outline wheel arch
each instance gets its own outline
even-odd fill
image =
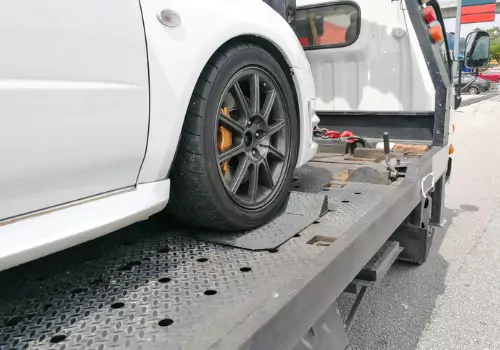
[[[314,112],[310,111],[309,102],[315,99],[315,88],[308,61],[306,59],[307,67],[305,67],[301,64],[298,64],[300,68],[297,69],[297,59],[293,63],[292,58],[295,52],[283,52],[282,48],[268,38],[254,34],[241,34],[228,40],[218,47],[206,62],[199,74],[200,74],[212,56],[219,50],[236,42],[250,43],[262,48],[268,52],[278,63],[282,69],[290,85],[294,99],[293,103],[297,111],[297,115],[299,119],[299,152],[297,162],[297,168],[308,162],[316,152],[317,146],[311,139],[312,131],[312,123],[317,124],[319,120]],[[309,118],[317,119],[315,122]]]
[[[243,34],[229,39],[218,47],[207,60],[199,72],[195,83],[192,87],[191,96],[194,91],[196,84],[207,64],[209,64],[210,59],[216,54],[222,50],[227,46],[234,46],[235,43],[246,43],[255,45],[263,49],[271,55],[278,63],[282,69],[290,85],[294,100],[293,102],[296,109],[299,120],[298,127],[299,125],[299,137],[303,137],[301,135],[302,124],[301,121],[302,115],[298,95],[300,91],[296,83],[293,78],[292,69],[293,66],[282,51],[278,47],[278,46],[269,40],[261,36],[256,35]],[[177,148],[175,153],[174,160],[177,155]]]
[[[291,88],[294,100],[293,103],[298,112],[299,119],[302,119],[303,114],[302,111],[303,108],[299,102],[300,89],[292,74],[293,65],[288,57],[271,41],[263,37],[256,35],[243,34],[227,40],[216,48],[211,54],[205,58],[205,62],[197,68],[196,78],[190,86],[187,95],[189,95],[187,102],[193,93],[197,82],[201,75],[203,70],[209,62],[212,57],[220,50],[226,46],[231,45],[236,42],[240,42],[250,43],[260,47],[267,51],[278,63],[284,71]],[[176,149],[172,156],[167,156],[168,161],[162,166],[163,170],[160,174],[148,174],[143,167],[139,176],[138,183],[150,182],[162,179],[167,177],[177,153],[177,149],[181,135],[182,127],[181,123],[177,132],[173,131],[176,135]],[[184,103],[181,109],[178,110],[177,117],[185,118],[185,114],[187,110],[188,103]],[[299,134],[302,139],[301,132],[303,121],[299,120]],[[149,144],[146,153],[146,158],[149,152],[154,145]],[[157,163],[163,162],[165,159],[156,159]],[[165,168],[167,171],[165,174]]]
[[[309,62],[292,28],[273,10],[262,1],[252,2],[243,12],[240,4],[231,0],[217,0],[197,3],[194,10],[187,2],[180,2],[173,5],[163,0],[147,0],[142,3],[143,15],[148,52],[150,84],[150,120],[147,149],[144,160],[138,179],[138,183],[157,181],[166,178],[173,162],[188,105],[200,74],[212,56],[222,47],[235,40],[242,40],[251,42],[267,50],[287,72],[287,76],[291,84],[296,104],[299,108],[301,126],[306,126],[305,121],[307,115],[306,98],[315,99],[314,83],[302,77],[310,73]],[[157,20],[157,13],[166,7],[176,10],[182,17],[183,23],[177,28],[167,28]],[[220,17],[220,7],[225,9],[224,20],[216,21],[210,19]],[[308,132],[303,128],[300,140]],[[301,72],[292,76],[292,70]]]

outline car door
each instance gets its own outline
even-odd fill
[[[0,220],[135,185],[146,147],[149,109],[147,58],[141,13],[138,0],[20,0],[1,2],[0,10]]]

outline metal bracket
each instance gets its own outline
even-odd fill
[[[358,274],[352,283],[363,286],[376,286],[379,284],[390,268],[397,259],[403,248],[402,249],[397,241],[387,241],[375,255]]]

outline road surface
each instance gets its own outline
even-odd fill
[[[489,92],[487,93],[475,95],[462,95],[462,100],[461,107],[465,107],[479,102],[482,101],[493,98],[499,95],[499,93],[497,92]]]
[[[451,118],[457,127],[452,142],[456,149],[451,183],[447,187],[445,216],[446,220],[444,228],[437,231],[431,256],[427,263],[419,267],[398,263],[391,269],[379,288],[368,291],[350,333],[353,350],[383,350],[387,349],[402,350],[496,350],[500,348],[500,154],[498,146],[500,131],[500,96],[459,109]],[[339,301],[344,314],[355,298],[349,295],[343,295]]]

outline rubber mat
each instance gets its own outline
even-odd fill
[[[296,192],[291,192],[286,203],[276,217],[266,224],[254,230],[243,232],[225,232],[194,229],[182,231],[184,235],[207,242],[215,243],[240,248],[252,250],[266,250],[275,249],[306,228],[328,212],[328,196],[324,194],[320,194]]]

